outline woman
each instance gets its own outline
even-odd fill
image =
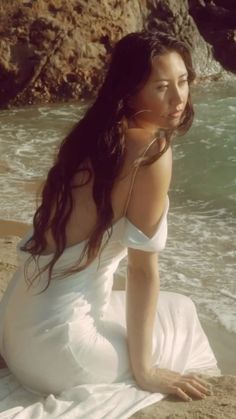
[[[189,87],[195,76],[189,51],[185,44],[165,34],[142,31],[125,36],[115,45],[107,75],[94,103],[61,144],[57,157],[44,185],[41,204],[35,213],[32,230],[23,239],[18,247],[20,267],[9,285],[1,304],[1,330],[0,351],[9,369],[25,388],[41,395],[52,394],[79,402],[81,410],[74,417],[96,417],[123,418],[169,394],[173,394],[183,400],[200,399],[209,394],[208,384],[195,372],[219,374],[215,357],[199,322],[194,305],[188,297],[175,293],[159,291],[158,254],[165,246],[167,234],[168,193],[171,177],[172,162],[171,141],[175,135],[187,132],[193,121],[193,112]],[[126,255],[128,259],[126,292],[112,290],[114,273],[119,263]],[[92,388],[91,397],[80,395],[81,386],[85,389]]]

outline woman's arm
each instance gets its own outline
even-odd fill
[[[143,379],[151,368],[152,362],[152,340],[154,323],[157,309],[157,303],[159,291],[159,277],[157,261],[157,254],[146,252],[146,266],[149,266],[149,271],[146,267],[143,272],[141,269],[137,270],[133,269],[130,267],[127,272],[126,299],[126,316],[128,343],[131,365],[137,383],[142,383]],[[131,248],[128,253],[132,252]]]
[[[135,378],[139,382],[142,377],[151,367],[153,326],[157,309],[157,304],[159,289],[159,283],[158,260],[157,253],[148,251],[129,248],[128,253],[127,286],[126,301],[126,316],[128,345],[131,364]],[[156,162],[149,166],[141,167],[137,173],[131,197],[127,212],[127,218],[147,236],[151,237],[156,231],[166,205],[166,196],[170,185],[172,166],[172,155],[170,147]]]
[[[193,396],[201,399],[209,394],[207,383],[195,374],[186,374],[182,375],[175,371],[159,368],[152,364],[152,352],[153,330],[157,308],[159,289],[159,278],[156,253],[129,248],[128,251],[128,269],[126,302],[127,324],[127,336],[128,346],[131,364],[136,381],[143,390],[153,392],[158,392],[170,394],[174,394],[186,401],[190,400]],[[135,225],[148,236],[152,236],[156,229],[166,204],[166,195],[169,187],[171,172],[171,153],[169,149],[159,160],[145,170],[140,172],[138,177],[134,185],[134,192],[129,205],[127,213],[133,224]]]

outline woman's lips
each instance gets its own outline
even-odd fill
[[[173,118],[177,118],[181,116],[182,112],[183,111],[178,111],[180,112],[176,112],[169,114],[168,113],[168,117]]]

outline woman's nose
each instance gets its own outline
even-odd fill
[[[179,88],[177,88],[177,87],[173,89],[170,100],[172,105],[176,106],[182,103],[183,101],[183,92],[181,92]]]

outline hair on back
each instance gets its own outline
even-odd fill
[[[114,183],[120,172],[124,161],[125,153],[125,132],[127,128],[127,120],[130,116],[132,111],[128,104],[128,98],[138,91],[145,83],[152,69],[152,57],[172,51],[179,52],[187,68],[189,84],[193,81],[195,76],[190,52],[186,44],[173,37],[161,32],[152,32],[144,30],[139,32],[130,33],[118,41],[113,50],[104,80],[93,103],[60,144],[54,163],[49,171],[41,193],[40,203],[33,217],[33,234],[20,249],[31,254],[25,264],[25,276],[30,285],[45,271],[48,270],[48,282],[46,287],[42,292],[47,289],[52,278],[59,279],[53,269],[66,247],[66,225],[73,209],[72,188],[72,182],[76,173],[81,172],[87,173],[87,180],[76,187],[80,188],[87,184],[93,177],[93,198],[95,202],[97,211],[97,222],[79,257],[75,264],[61,274],[59,278],[64,278],[74,272],[79,272],[84,269],[99,255],[99,262],[102,251],[108,242],[112,231],[113,210],[111,203],[111,194]],[[186,133],[192,124],[194,113],[190,94],[180,123],[175,131],[165,131],[166,145],[162,151],[151,157],[146,157],[137,163],[143,165],[153,164],[167,149],[173,136]],[[56,245],[56,249],[50,261],[41,269],[38,265],[38,259],[46,247],[45,232],[50,229]],[[29,278],[28,270],[32,257],[37,267],[35,274]],[[107,231],[108,237],[102,246],[103,235]],[[86,263],[81,266],[81,262],[86,254]],[[89,159],[91,163],[92,171],[86,163]]]

